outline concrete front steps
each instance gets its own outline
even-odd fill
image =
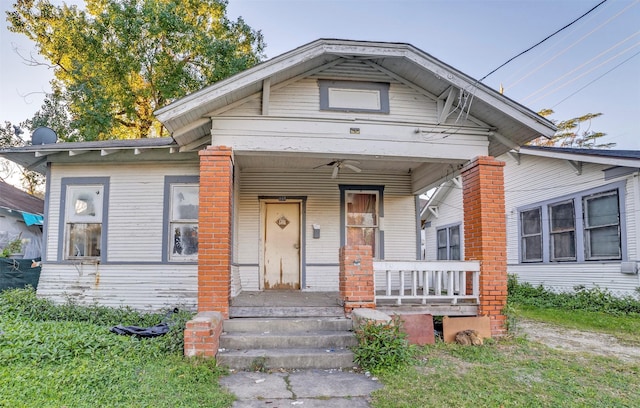
[[[247,317],[225,320],[223,324],[223,333],[220,338],[220,349],[217,355],[218,364],[234,369],[267,369],[318,368],[322,369],[348,367],[353,367],[353,354],[349,348],[356,345],[357,341],[353,333],[351,320],[342,317],[328,316],[316,316],[314,317]]]

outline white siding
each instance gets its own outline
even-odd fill
[[[461,258],[464,259],[464,236],[462,190],[454,185],[442,204],[438,206],[438,218],[432,215],[429,219],[431,226],[425,229],[426,241],[426,254],[425,259],[430,261],[437,260],[437,230],[441,227],[454,224],[460,224],[461,228],[460,232],[461,236]]]
[[[503,155],[498,159],[506,162],[505,170],[505,202],[506,208],[508,273],[517,274],[521,281],[537,285],[541,284],[556,291],[562,290],[569,291],[580,285],[590,288],[596,286],[607,289],[617,295],[634,295],[636,288],[640,286],[640,279],[638,275],[627,275],[620,273],[620,261],[600,262],[532,263],[522,265],[519,261],[518,208],[585,191],[621,181],[625,181],[625,208],[626,216],[623,221],[626,228],[626,240],[628,260],[638,260],[638,235],[636,217],[640,214],[635,203],[636,176],[625,176],[605,181],[603,170],[611,166],[583,163],[581,175],[577,175],[572,167],[564,160],[530,156],[522,154],[518,165],[511,156]],[[439,207],[440,213],[439,218],[431,217],[432,227],[427,229],[427,259],[436,259],[435,235],[436,227],[462,221],[463,217],[461,191],[455,187]]]
[[[259,282],[260,220],[260,207],[259,196],[299,196],[306,196],[306,223],[304,227],[306,246],[306,285],[304,289],[321,291],[338,289],[338,258],[340,243],[340,199],[339,184],[384,185],[385,237],[385,257],[391,259],[415,259],[415,210],[414,199],[410,192],[410,178],[407,174],[387,175],[373,174],[341,175],[335,180],[328,177],[320,177],[315,173],[298,172],[294,173],[250,170],[242,172],[240,176],[241,188],[239,199],[239,226],[236,236],[238,247],[237,257],[243,290],[257,290]],[[312,224],[320,224],[321,234],[320,239],[313,239]]]
[[[269,101],[269,116],[278,117],[318,118],[327,119],[351,119],[355,116],[360,120],[413,123],[436,123],[438,114],[436,102],[404,84],[391,81],[389,91],[389,114],[359,112],[355,112],[320,111],[320,94],[317,79],[311,78],[305,78],[279,89],[271,91]],[[220,116],[260,116],[262,112],[262,103],[261,98],[253,98],[245,103],[221,113]],[[446,122],[456,126],[462,124],[466,126],[473,126],[473,122],[463,119],[457,124],[458,115],[456,111],[448,117]]]
[[[127,306],[144,311],[154,311],[175,307],[194,310],[197,303],[197,265],[168,265],[72,264],[44,264],[38,286],[38,295],[49,298],[60,304],[68,299],[87,304],[98,303],[102,305],[116,307]]]
[[[509,273],[517,274],[521,281],[529,282],[535,285],[541,284],[555,290],[571,290],[576,286],[582,285],[589,287],[598,286],[609,290],[616,295],[633,295],[640,282],[638,275],[627,275],[620,273],[620,261],[604,262],[519,264],[518,207],[581,192],[623,180],[625,184],[625,200],[626,216],[623,220],[626,228],[626,239],[628,260],[638,260],[636,221],[637,212],[634,207],[634,176],[627,176],[605,181],[603,171],[611,166],[586,163],[582,165],[582,174],[577,175],[571,166],[564,160],[522,155],[519,166],[511,156],[504,155],[499,159],[506,162],[505,171],[506,208],[507,214],[508,267]]]
[[[194,164],[174,164],[170,166],[157,164],[133,164],[105,166],[101,165],[78,166],[74,165],[54,165],[51,174],[51,189],[49,197],[49,203],[47,247],[47,261],[56,261],[58,246],[64,244],[58,242],[61,186],[62,178],[71,177],[110,177],[108,224],[108,251],[107,258],[109,262],[140,262],[161,261],[162,249],[162,228],[164,197],[164,177],[168,175],[173,176],[197,176],[199,172],[198,163]]]
[[[168,175],[175,176],[192,176],[200,174],[198,163],[185,164],[132,164],[110,165],[53,165],[51,173],[47,237],[47,254],[42,270],[38,293],[61,301],[67,293],[78,300],[118,306],[127,305],[141,309],[152,309],[180,303],[194,305],[196,301],[197,285],[197,265],[162,264],[162,235],[164,196],[164,177]],[[57,264],[58,245],[63,245],[58,239],[63,220],[59,220],[62,179],[67,177],[110,177],[109,190],[107,241],[107,263],[102,265],[75,263]]]

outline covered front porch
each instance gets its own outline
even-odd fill
[[[339,254],[337,264],[322,264],[313,261],[314,252],[310,248],[309,241],[319,245],[323,241],[313,238],[313,222],[302,221],[302,233],[300,265],[306,273],[301,280],[301,287],[284,292],[270,290],[266,287],[243,285],[247,281],[240,272],[242,268],[252,271],[247,276],[259,276],[262,260],[254,264],[239,262],[238,255],[247,236],[241,224],[248,225],[246,214],[253,213],[259,225],[261,212],[256,202],[263,198],[258,191],[252,191],[250,196],[246,194],[248,184],[242,177],[243,169],[234,168],[233,151],[228,148],[217,146],[200,151],[200,247],[198,269],[198,312],[219,312],[224,320],[234,316],[235,308],[251,299],[263,303],[265,310],[274,305],[297,308],[308,306],[322,299],[334,308],[342,308],[343,317],[356,308],[376,308],[405,313],[418,313],[453,316],[486,315],[490,317],[493,336],[504,334],[504,318],[502,310],[506,301],[506,236],[504,222],[503,164],[490,157],[478,157],[459,169],[464,188],[465,232],[465,261],[432,263],[419,260],[415,234],[412,239],[411,255],[397,261],[380,251],[375,260],[370,245],[350,245],[345,236],[341,236],[339,224],[323,229],[322,234],[329,228],[337,239],[326,240]],[[323,270],[338,272],[328,277],[334,286],[319,290],[308,283],[321,275]],[[252,226],[253,241],[247,239],[253,251],[260,248],[259,239],[265,239],[258,224]],[[285,182],[283,202],[301,200],[298,183],[294,193],[289,193]],[[383,237],[384,248],[391,248],[390,241],[397,236],[385,225]],[[324,211],[340,214],[338,192],[329,206]],[[277,219],[272,223],[280,228],[289,222],[279,224]],[[254,204],[241,206],[243,200]],[[383,216],[389,216],[386,207]],[[412,211],[414,221],[417,212]]]

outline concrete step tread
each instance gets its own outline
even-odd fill
[[[259,365],[265,368],[291,368],[304,369],[309,368],[326,369],[333,368],[354,367],[353,354],[350,350],[342,348],[336,349],[302,349],[288,348],[286,349],[259,349],[237,350],[220,350],[216,358],[219,365],[228,367],[234,369],[254,369],[254,366]]]
[[[301,331],[279,332],[276,333],[272,332],[223,332],[221,337],[237,338],[244,337],[354,337],[354,333],[350,331],[343,331],[327,330],[323,331],[319,330],[311,330],[307,331]]]
[[[229,310],[229,315],[233,318],[239,318],[262,317],[266,318],[273,317],[344,317],[344,309],[341,307],[321,307],[287,306],[273,307],[255,306],[231,306]]]
[[[240,350],[220,349],[218,353],[220,355],[253,355],[258,356],[267,354],[287,356],[292,355],[316,355],[320,354],[324,355],[352,353],[349,348],[339,347],[341,348],[284,348],[262,349],[248,349]]]
[[[236,318],[228,319],[223,322],[224,332],[284,332],[317,330],[326,331],[350,331],[352,328],[352,321],[343,317],[302,317],[292,318],[284,317],[280,318],[268,317],[259,318],[255,317],[248,317],[244,318]]]

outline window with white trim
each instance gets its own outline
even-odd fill
[[[196,261],[198,256],[198,234],[199,200],[199,185],[191,183],[171,183],[169,189],[169,215],[168,230],[169,260],[174,261]]]
[[[461,250],[460,224],[441,228],[437,230],[437,260],[461,260]]]
[[[537,262],[572,262],[622,260],[626,259],[623,209],[624,197],[624,181],[590,190],[576,193],[554,200],[519,209],[520,261],[524,263]]]
[[[100,184],[66,185],[66,196],[64,244],[65,248],[64,259],[69,260],[100,259],[102,250],[103,217],[104,199],[104,186]]]

